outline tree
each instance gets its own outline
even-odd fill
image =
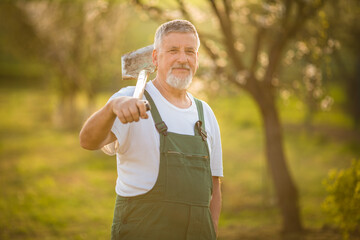
[[[40,60],[53,74],[57,80],[56,85],[59,100],[55,117],[57,124],[64,127],[75,127],[83,120],[77,105],[76,100],[79,95],[84,95],[87,103],[87,109],[84,115],[89,115],[88,113],[94,105],[94,98],[100,89],[99,82],[104,82],[104,79],[120,78],[120,64],[116,65],[108,64],[112,61],[120,62],[122,42],[121,34],[126,25],[121,23],[127,16],[124,6],[115,2],[99,1],[79,1],[75,2],[61,1],[44,1],[15,1],[10,3],[2,4],[1,9],[2,17],[6,23],[11,23],[10,27],[3,25],[7,33],[3,37],[7,39],[7,44],[23,54],[36,55]]]
[[[276,104],[277,91],[285,79],[279,79],[281,71],[281,62],[285,60],[284,53],[288,50],[295,47],[295,42],[299,37],[299,33],[309,27],[307,22],[317,16],[319,11],[324,6],[325,0],[312,1],[296,0],[282,0],[252,1],[247,4],[243,1],[233,1],[225,0],[221,1],[209,0],[201,2],[201,7],[193,5],[182,0],[175,1],[177,5],[177,11],[169,11],[160,6],[156,6],[138,0],[134,3],[145,11],[153,18],[161,22],[181,17],[189,20],[197,26],[202,46],[212,62],[206,62],[211,66],[206,70],[211,72],[213,77],[244,90],[249,93],[259,108],[262,117],[265,140],[266,157],[275,189],[279,207],[283,218],[282,225],[284,232],[297,232],[303,229],[300,215],[298,191],[289,170],[283,148],[283,137],[282,126]],[[203,12],[212,13],[212,16],[201,17]],[[302,39],[309,38],[303,35]]]
[[[355,0],[349,0],[345,1],[339,1],[335,4],[328,7],[330,25],[333,26],[329,34],[338,38],[341,43],[342,52],[338,50],[334,51],[334,64],[335,72],[339,73],[337,77],[340,84],[344,86],[346,93],[346,109],[352,117],[355,129],[360,130],[360,109],[358,104],[360,101],[360,46],[358,43],[360,36],[360,24],[358,20],[358,17],[360,13],[360,2]]]

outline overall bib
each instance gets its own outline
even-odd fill
[[[208,147],[206,137],[202,104],[199,100],[195,99],[199,120],[194,126],[195,136],[167,132],[166,124],[162,120],[153,101],[147,92],[144,93],[151,106],[151,113],[160,136],[160,162],[158,178],[153,188],[145,194],[133,197],[125,197],[117,196],[115,207],[111,236],[111,240],[135,240],[139,239],[144,240],[214,240],[216,237],[209,207],[212,191],[212,179]]]

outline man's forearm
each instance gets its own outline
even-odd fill
[[[85,123],[83,127],[80,132],[79,139],[80,137],[80,145],[84,148],[89,150],[93,150],[100,149],[106,142],[110,142],[111,135],[111,129],[114,121],[116,117],[112,110],[111,102],[108,102],[105,106],[98,111],[93,114]]]
[[[213,189],[212,198],[210,204],[210,210],[212,215],[212,219],[216,233],[217,233],[218,223],[220,215],[221,209],[221,189],[220,178],[218,177],[214,177],[212,178],[213,184]]]

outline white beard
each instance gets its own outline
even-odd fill
[[[172,69],[170,69],[167,75],[166,82],[172,87],[179,90],[183,90],[187,89],[190,85],[192,81],[192,71],[190,68],[190,73],[184,78],[177,77],[175,76],[171,73]]]

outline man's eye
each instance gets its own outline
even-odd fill
[[[195,54],[195,51],[191,50],[186,51],[187,54]]]

